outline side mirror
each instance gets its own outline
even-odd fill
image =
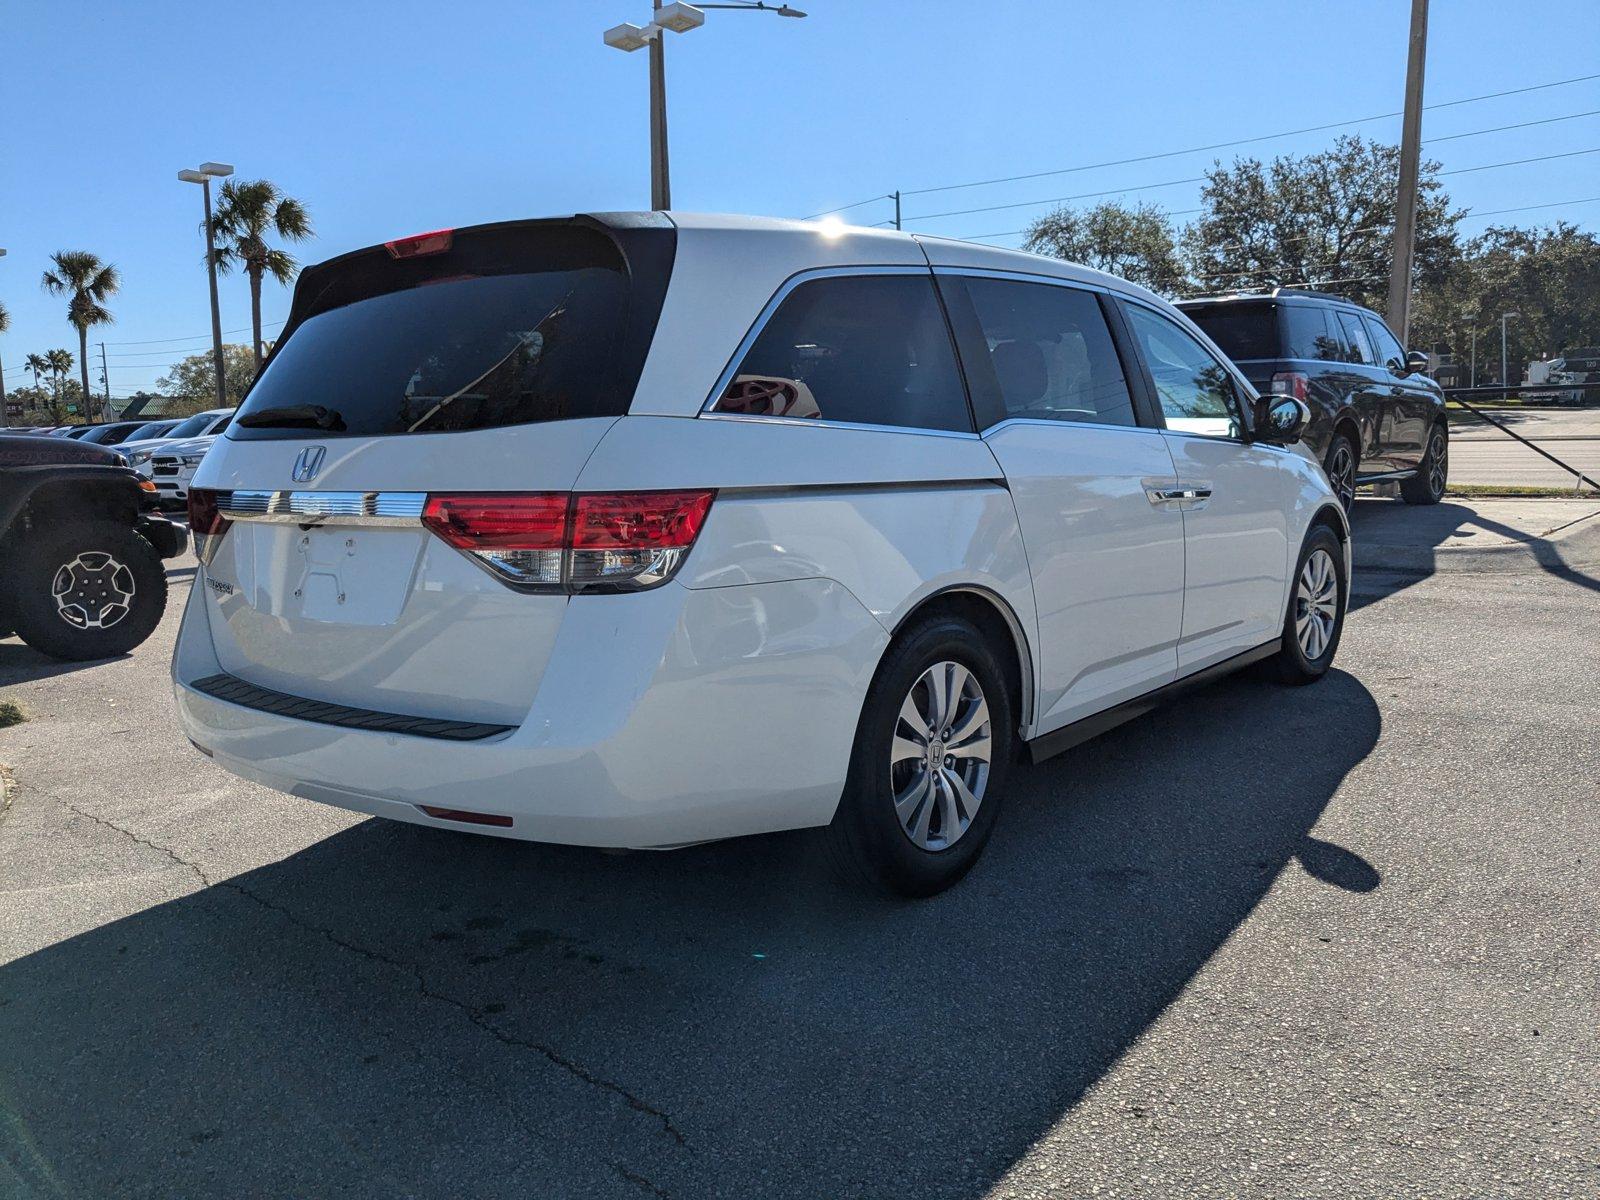
[[[1265,412],[1256,432],[1256,440],[1278,445],[1290,445],[1300,440],[1311,421],[1311,411],[1305,402],[1294,397],[1276,397]]]
[[[1430,363],[1429,357],[1426,353],[1416,350],[1411,350],[1406,357],[1406,374],[1423,374],[1428,370]]]

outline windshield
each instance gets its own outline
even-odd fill
[[[165,431],[173,427],[172,422],[153,422],[138,427],[125,439],[130,442],[155,438],[163,435]]]
[[[1229,304],[1203,308],[1184,308],[1185,314],[1198,325],[1227,356],[1236,361],[1279,357],[1279,343],[1274,306],[1269,304]]]
[[[397,261],[374,253],[329,268],[318,297],[330,296],[332,303],[293,324],[241,408],[231,436],[242,439],[284,437],[412,434],[461,431],[625,412],[634,382],[617,380],[616,353],[627,313],[629,282],[618,251],[605,237],[588,230],[559,227],[509,237],[478,235],[459,237],[450,253]]]
[[[215,415],[210,413],[201,413],[190,417],[176,425],[163,436],[174,439],[198,436],[205,432],[215,419]]]

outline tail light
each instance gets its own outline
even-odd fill
[[[422,257],[449,251],[453,243],[453,229],[444,229],[409,236],[384,243],[386,251],[394,259]]]
[[[209,564],[222,537],[231,524],[231,520],[220,512],[218,501],[219,493],[213,489],[190,488],[187,494],[187,506],[190,529],[197,557],[204,563]]]
[[[511,585],[528,591],[636,591],[658,586],[671,578],[692,546],[711,506],[714,491],[688,491],[566,494],[447,493],[430,495],[423,510],[422,523],[432,532]]]
[[[1309,394],[1309,377],[1305,372],[1290,371],[1288,372],[1279,372],[1273,375],[1270,388],[1271,394],[1291,396],[1298,400],[1307,401]]]

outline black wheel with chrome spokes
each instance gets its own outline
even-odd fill
[[[1347,436],[1341,434],[1334,437],[1323,464],[1331,485],[1340,504],[1348,514],[1351,510],[1355,496],[1358,463],[1356,448]]]
[[[1445,493],[1448,481],[1448,431],[1443,421],[1435,424],[1430,431],[1425,454],[1415,476],[1401,482],[1401,496],[1407,503],[1424,505],[1440,503]]]

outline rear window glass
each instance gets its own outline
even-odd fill
[[[796,418],[950,431],[972,431],[963,384],[945,320],[929,274],[910,275],[829,277],[802,283],[787,296],[758,335],[714,407],[714,412],[752,416]]]
[[[169,438],[178,439],[195,437],[204,434],[216,419],[215,413],[202,413],[191,416],[178,424],[164,435]]]
[[[236,416],[231,436],[238,438],[411,434],[466,431],[570,418],[619,415],[626,411],[637,376],[619,380],[617,353],[627,315],[630,281],[620,253],[608,237],[587,228],[564,226],[458,234],[446,253],[396,260],[380,249],[320,269],[300,286],[289,336],[279,345]]]
[[[1343,361],[1344,353],[1340,340],[1330,329],[1328,309],[1313,305],[1289,304],[1280,306],[1281,322],[1286,350],[1283,357],[1296,359]]]
[[[1185,309],[1185,315],[1195,322],[1226,355],[1235,361],[1281,357],[1274,304],[1229,304],[1207,308]]]

